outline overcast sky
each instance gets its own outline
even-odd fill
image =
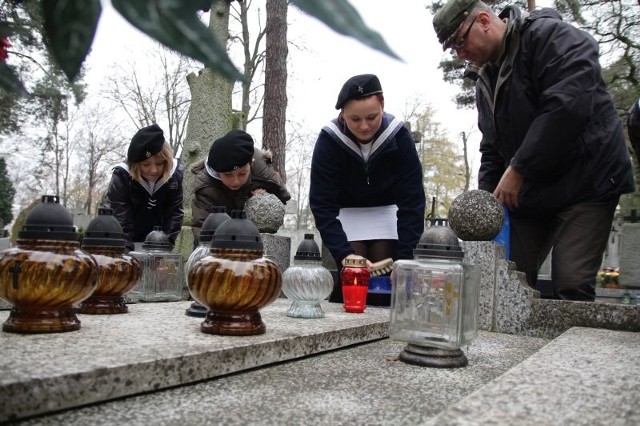
[[[457,88],[444,82],[438,64],[444,55],[432,27],[432,16],[421,0],[351,0],[351,4],[358,10],[367,25],[381,34],[393,51],[401,57],[402,61],[395,60],[364,45],[351,38],[339,35],[317,20],[302,13],[295,7],[290,7],[288,14],[288,38],[293,44],[305,47],[302,51],[292,46],[289,50],[288,79],[288,119],[301,125],[312,134],[316,134],[322,126],[338,114],[334,108],[337,95],[344,81],[354,74],[375,73],[380,78],[385,96],[385,110],[402,118],[407,103],[417,98],[436,109],[436,118],[452,140],[459,141],[461,132],[471,132],[471,153],[476,154],[480,136],[476,126],[476,115],[474,110],[457,110],[452,100]],[[137,56],[152,44],[147,37],[129,24],[103,0],[103,11],[88,63],[89,67],[88,80],[96,85],[113,64]],[[261,129],[257,126],[247,130],[258,135]],[[260,0],[254,0],[253,7],[265,7]],[[478,161],[474,157],[473,169],[477,171]]]

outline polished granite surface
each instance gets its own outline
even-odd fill
[[[321,302],[326,315],[323,319],[303,319],[286,317],[286,312],[291,302],[285,299],[279,299],[260,311],[267,330],[265,334],[254,336],[216,336],[200,332],[201,318],[186,316],[184,312],[191,302],[154,303],[129,305],[130,313],[117,315],[79,315],[81,330],[64,333],[26,335],[0,332],[0,421],[21,417],[188,383],[381,338],[388,336],[389,309],[368,307],[363,314],[346,314],[341,305]],[[1,311],[0,322],[8,317],[10,311]]]

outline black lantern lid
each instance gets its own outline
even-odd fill
[[[31,210],[25,219],[24,225],[18,235],[19,239],[65,240],[67,241],[78,240],[78,234],[73,224],[73,217],[69,211],[59,203],[59,197],[54,195],[43,195],[40,203]]]
[[[113,215],[112,209],[104,207],[98,209],[98,216],[93,219],[87,227],[82,243],[82,247],[91,246],[125,247],[125,242],[121,225]]]
[[[242,210],[232,210],[230,219],[224,222],[216,229],[211,242],[211,248],[228,249],[238,249],[263,251],[263,243],[257,226],[246,217],[246,212]]]
[[[414,256],[454,259],[461,259],[465,256],[460,244],[457,235],[450,227],[441,225],[434,225],[427,228],[421,237],[419,242],[416,248],[413,252]]]
[[[162,226],[154,226],[154,230],[149,233],[142,244],[142,248],[147,251],[151,250],[170,251],[172,250],[173,246],[170,241],[168,236],[162,230]]]
[[[314,239],[314,234],[305,234],[303,239],[298,246],[296,253],[294,257],[295,260],[321,260],[321,256],[319,248],[317,244]]]
[[[214,206],[202,225],[199,239],[201,243],[208,243],[211,241],[216,230],[221,224],[231,218],[226,212],[226,208],[223,206]]]

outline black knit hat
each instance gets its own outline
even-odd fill
[[[207,163],[215,172],[228,172],[242,167],[250,161],[254,153],[254,142],[251,136],[246,132],[239,130],[232,130],[222,137],[214,141],[209,151]]]
[[[152,124],[152,125],[139,129],[133,137],[129,146],[127,157],[128,161],[135,163],[143,161],[161,151],[165,141],[163,134],[163,130],[156,124]]]
[[[345,82],[339,94],[335,108],[338,110],[342,108],[347,101],[354,99],[362,98],[383,92],[380,82],[377,76],[372,74],[363,74],[361,75],[357,75],[352,77]]]

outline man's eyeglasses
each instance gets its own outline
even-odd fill
[[[471,29],[473,26],[477,18],[477,16],[475,16],[466,30],[461,37],[456,39],[452,45],[451,47],[452,51],[460,50],[463,49],[466,43],[469,34]]]

